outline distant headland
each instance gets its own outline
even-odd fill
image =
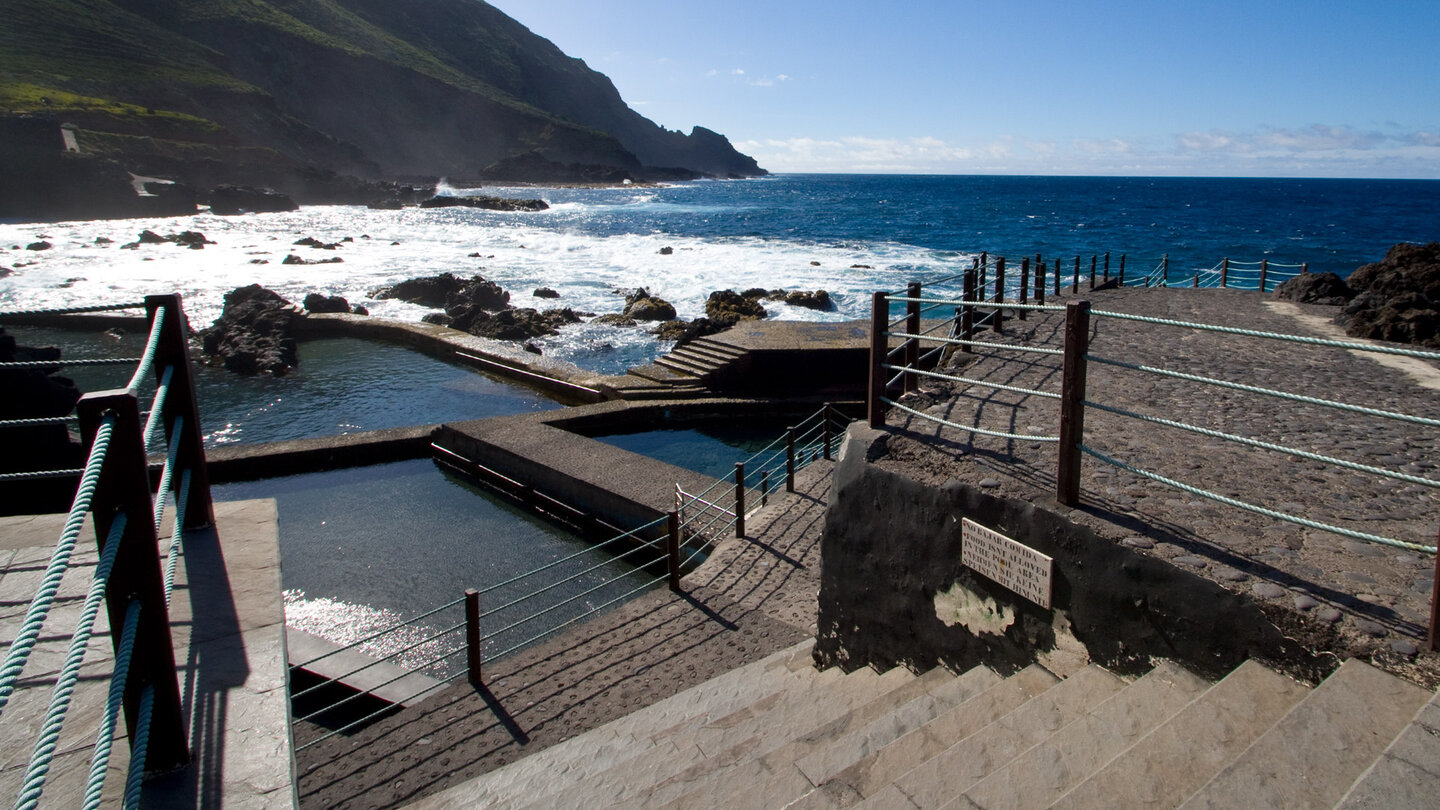
[[[95,13],[76,18],[55,0],[15,0],[6,14],[16,31],[45,32],[0,43],[0,200],[0,217],[75,219],[184,213],[222,184],[271,188],[303,204],[364,204],[427,192],[441,176],[466,183],[618,184],[761,176],[767,172],[718,133],[696,125],[689,134],[662,128],[626,106],[610,80],[494,8],[476,0],[437,0],[400,4],[358,0],[303,0],[280,7],[264,0],[236,6],[197,0],[95,2]]]

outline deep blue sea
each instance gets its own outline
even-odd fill
[[[836,320],[865,318],[870,292],[957,273],[983,251],[1015,260],[1040,253],[1071,268],[1074,256],[1127,255],[1129,272],[1152,270],[1167,253],[1174,278],[1184,278],[1227,257],[1238,262],[1308,263],[1311,270],[1345,274],[1378,259],[1396,242],[1440,240],[1440,181],[970,176],[781,175],[743,181],[706,181],[669,186],[586,189],[442,187],[442,193],[540,197],[552,206],[545,212],[493,212],[464,208],[382,211],[346,206],[315,206],[284,214],[53,223],[0,223],[0,266],[12,271],[0,279],[0,309],[96,303],[172,290],[182,293],[193,322],[204,325],[218,315],[225,291],[258,282],[298,302],[309,292],[343,295],[378,316],[419,320],[428,310],[402,302],[374,300],[375,289],[405,278],[442,272],[482,275],[509,290],[516,306],[564,307],[595,314],[620,311],[625,291],[643,286],[674,304],[681,318],[699,317],[710,292],[719,289],[827,289],[838,306],[829,314],[768,304],[773,319]],[[642,329],[580,323],[537,343],[546,354],[604,373],[619,373],[670,348]],[[168,244],[122,249],[145,227],[163,234],[198,229],[216,243],[196,252]],[[291,253],[304,258],[342,258],[342,264],[283,265]],[[335,252],[292,244],[305,235],[341,245]],[[561,293],[554,301],[531,297],[541,285]],[[39,252],[26,247],[43,239],[54,247]]]

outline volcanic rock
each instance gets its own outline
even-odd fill
[[[538,199],[515,199],[486,196],[435,196],[419,202],[419,207],[426,209],[452,207],[465,207],[501,211],[543,211],[549,208],[548,204]]]
[[[292,304],[274,292],[255,284],[226,293],[221,317],[202,336],[202,347],[205,353],[219,359],[227,369],[244,374],[268,373],[280,377],[298,364],[298,345],[292,334],[293,321],[298,315]]]
[[[742,320],[763,319],[769,315],[756,298],[743,296],[731,290],[719,290],[711,293],[705,305],[706,315],[710,320],[727,328]],[[762,296],[766,292],[761,291]]]
[[[1363,266],[1351,275],[1347,282],[1358,293],[1336,318],[1350,336],[1417,344],[1440,349],[1440,241],[1424,245],[1398,244],[1391,248],[1382,262]]]
[[[674,319],[677,313],[673,305],[661,298],[650,295],[646,289],[642,288],[627,296],[626,306],[622,314],[626,317],[636,321],[661,321]]]
[[[231,215],[245,213],[284,212],[297,210],[298,206],[291,197],[269,188],[233,185],[215,186],[209,193],[210,210],[212,214]]]
[[[407,280],[372,292],[372,297],[379,299],[395,299],[428,307],[449,309],[463,305],[472,305],[484,310],[494,311],[507,307],[510,295],[496,284],[477,275],[465,280],[450,273],[443,273],[438,275]]]
[[[307,312],[322,313],[350,313],[351,307],[347,300],[341,296],[327,296],[317,293],[309,293],[303,301],[303,307]]]
[[[532,296],[537,298],[554,299],[560,297],[560,293],[552,288],[544,287],[534,289]]]
[[[1355,291],[1335,273],[1303,273],[1284,282],[1275,289],[1274,293],[1277,298],[1297,302],[1339,306],[1347,303],[1355,297]]]
[[[772,291],[766,296],[768,300],[782,301],[788,305],[820,311],[829,311],[834,310],[835,306],[827,291],[822,289],[813,291],[801,291],[787,292],[783,290]]]

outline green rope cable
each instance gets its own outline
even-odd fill
[[[27,805],[27,797],[33,796],[33,802],[37,804],[44,787],[70,705],[83,661],[93,634],[95,620],[105,596],[105,592],[126,524],[126,517],[122,511],[113,523],[100,557],[62,666],[56,678],[51,697],[22,782],[23,787],[19,805]]]
[[[1408,550],[1433,554],[1437,553],[1436,547],[1403,541],[1334,526],[1272,510],[1192,486],[1133,466],[1110,457],[1081,443],[1077,449],[1103,462],[1132,473],[1168,485],[1185,492],[1278,520],[1370,542]]]
[[[127,775],[123,806],[127,810],[138,810],[141,796],[154,698],[154,685],[147,685],[142,693],[136,724],[136,729],[131,748],[131,757]]]
[[[34,597],[0,668],[0,714],[7,705],[52,606],[95,493],[115,426],[115,416],[107,415],[99,424],[82,478],[65,525]]]
[[[1387,411],[1335,401],[1327,400],[1239,383],[1121,361],[1087,354],[1085,359],[1103,364],[1138,371],[1252,393],[1373,416],[1440,428],[1440,419],[1413,416],[1397,412]]]
[[[179,559],[183,554],[184,529],[186,508],[188,502],[192,470],[186,469],[181,478],[181,484],[176,503],[171,542],[167,553],[164,574],[164,591],[167,607],[170,605]]]
[[[1101,310],[1091,310],[1091,316],[1104,317],[1169,326],[1276,340],[1378,353],[1415,357],[1423,359],[1440,359],[1440,352],[1416,350],[1286,334],[1199,323]]]
[[[144,446],[148,449],[154,442],[157,428],[163,423],[163,412],[169,389],[176,366],[172,364],[167,366],[157,387],[142,435]],[[177,425],[175,432],[179,430]]]
[[[935,422],[963,431],[999,438],[1018,441],[1057,443],[1061,440],[1057,436],[1013,434],[958,424],[905,406],[886,398],[880,398],[883,402],[920,418]]]
[[[1440,488],[1440,481],[1381,468],[1258,440],[1127,410],[1086,400],[1084,406],[1150,423],[1170,427],[1263,449],[1274,451],[1309,460],[1320,462],[1429,487]]]

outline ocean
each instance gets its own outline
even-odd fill
[[[1129,272],[1148,271],[1167,253],[1177,279],[1225,259],[1297,264],[1342,275],[1382,258],[1393,243],[1440,239],[1440,181],[976,176],[780,175],[742,181],[706,181],[659,187],[458,189],[442,186],[442,193],[540,197],[552,207],[539,213],[492,212],[465,208],[383,211],[347,206],[316,206],[281,214],[45,223],[0,222],[0,311],[111,302],[169,290],[183,294],[192,323],[202,327],[218,316],[225,291],[258,282],[299,303],[309,291],[343,296],[378,316],[417,320],[428,311],[415,305],[372,299],[375,289],[406,278],[445,272],[483,275],[510,291],[513,305],[603,313],[620,311],[624,292],[640,286],[673,303],[682,319],[701,316],[708,293],[718,289],[826,289],[837,309],[824,313],[767,303],[772,318],[800,320],[863,319],[870,292],[957,273],[983,251],[1013,259],[1042,253],[1050,262],[1110,252],[1114,265],[1126,253]],[[602,373],[620,373],[669,349],[645,329],[579,324],[537,342],[544,353]],[[216,243],[197,251],[166,243],[124,249],[144,228],[163,234],[196,229]],[[303,236],[341,244],[334,252],[292,244]],[[290,253],[311,260],[341,257],[341,264],[282,265]],[[543,285],[561,293],[554,301],[531,297]],[[32,251],[26,246],[44,241],[52,248]]]

